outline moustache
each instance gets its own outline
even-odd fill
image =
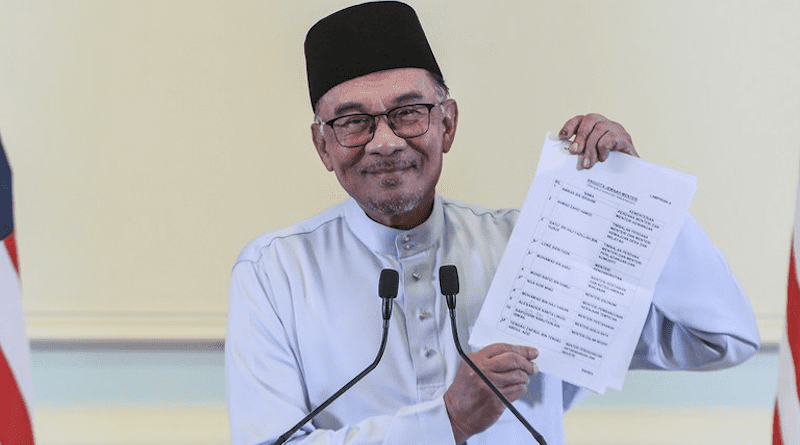
[[[361,172],[369,174],[384,173],[412,168],[416,168],[417,164],[416,161],[405,159],[396,159],[394,160],[385,160],[371,163],[365,166],[361,170]]]

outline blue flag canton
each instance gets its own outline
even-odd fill
[[[12,177],[10,168],[1,139],[0,142],[0,239],[5,239],[14,231],[13,218]]]

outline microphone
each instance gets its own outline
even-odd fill
[[[389,320],[390,319],[393,305],[393,299],[397,296],[399,281],[399,274],[396,270],[390,269],[383,269],[380,275],[378,287],[378,294],[382,301],[382,315],[384,322],[384,329],[388,328]]]
[[[535,430],[516,408],[509,402],[497,388],[480,370],[464,352],[460,344],[457,331],[455,310],[456,300],[456,295],[459,291],[459,284],[456,266],[452,265],[445,265],[440,267],[439,273],[440,287],[442,293],[445,297],[450,315],[453,338],[457,351],[461,357],[495,394],[526,428],[540,445],[547,445],[543,436]]]
[[[378,293],[383,302],[382,306],[383,328],[382,337],[378,353],[374,361],[365,369],[301,420],[294,426],[278,438],[278,440],[272,445],[280,445],[284,443],[298,430],[344,393],[375,368],[381,359],[386,346],[389,324],[389,320],[391,316],[393,300],[397,295],[399,279],[399,274],[396,270],[388,269],[383,269],[381,272],[378,287]]]

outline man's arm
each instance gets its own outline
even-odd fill
[[[743,362],[756,352],[760,343],[759,335],[750,303],[721,253],[711,242],[693,217],[689,214],[656,285],[652,305],[631,365],[632,368],[710,370],[726,368]]]
[[[631,366],[635,368],[662,369],[719,369],[740,363],[754,354],[759,347],[759,336],[750,304],[723,256],[711,242],[692,216],[688,216],[655,289],[652,306]],[[598,114],[577,115],[566,122],[558,135],[563,140],[574,138],[569,147],[571,153],[581,156],[582,168],[590,168],[597,162],[605,161],[611,151],[618,151],[638,157],[630,136],[621,125]]]

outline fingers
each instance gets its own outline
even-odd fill
[[[559,133],[559,137],[561,140],[565,140],[569,139],[576,134],[576,132],[584,116],[583,115],[579,115],[570,119],[566,122],[562,128]]]
[[[619,123],[609,120],[601,114],[591,114],[575,116],[566,122],[559,133],[559,138],[563,140],[574,138],[568,149],[571,154],[579,155],[579,164],[580,168],[588,169],[598,162],[605,161],[611,151],[618,151],[638,157],[629,134]]]
[[[444,395],[445,403],[457,443],[462,442],[472,435],[485,429],[495,422],[506,408],[500,400],[465,362],[461,362],[453,382]],[[470,355],[470,359],[504,396],[509,401],[516,400],[527,392],[530,376],[537,372],[536,366],[530,361],[538,357],[538,351],[531,347],[498,343],[486,347]]]
[[[495,343],[485,347],[475,354],[488,358],[491,358],[495,356],[507,353],[513,353],[524,357],[529,360],[532,360],[538,357],[538,351],[536,348],[520,345],[514,345],[503,343]]]
[[[504,389],[521,386],[526,388],[530,377],[537,372],[537,366],[531,361],[538,356],[538,351],[534,348],[518,345],[501,344],[489,345],[471,357],[474,362],[495,385],[505,393]]]
[[[559,138],[565,140],[575,136],[573,141],[568,148],[571,154],[583,154],[585,150],[587,140],[594,129],[597,123],[605,118],[598,114],[589,114],[587,115],[578,115],[567,121],[559,133]]]
[[[519,354],[510,352],[496,355],[484,362],[485,368],[490,372],[500,374],[519,370],[523,372],[528,376],[532,375],[536,372],[536,368],[531,359]]]
[[[472,355],[472,359],[480,368],[493,373],[503,373],[517,370],[521,370],[528,375],[533,375],[536,370],[535,365],[531,361],[538,357],[538,349],[526,346],[497,343],[488,346],[484,348]]]
[[[634,147],[630,136],[621,125],[614,123],[619,129],[619,131],[608,131],[600,139],[597,144],[598,153],[605,153],[605,157],[601,156],[600,160],[603,161],[608,158],[608,154],[612,151],[617,151],[638,157],[638,154]]]
[[[598,140],[596,144],[598,156],[597,157],[599,161],[603,162],[607,159],[610,152],[614,150],[617,146],[618,140],[613,136],[606,132]]]
[[[521,396],[525,393],[530,382],[530,378],[535,372],[536,368],[532,365],[534,370],[529,373],[520,369],[513,370],[501,373],[491,372],[485,372],[486,375],[498,390],[505,395],[508,399],[512,401]]]
[[[506,399],[512,402],[518,399],[528,392],[528,383],[527,381],[524,383],[502,387],[497,387]]]

